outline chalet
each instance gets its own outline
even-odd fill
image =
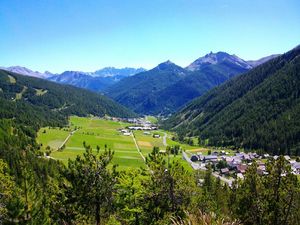
[[[202,153],[197,153],[197,154],[199,161],[203,161],[204,159],[204,155],[203,157]]]
[[[143,132],[144,135],[150,135],[151,133],[147,131]]]
[[[286,155],[284,156],[285,160],[289,161],[291,159],[290,156]]]
[[[123,135],[126,136],[130,136],[132,134],[129,132],[124,132]]]
[[[292,168],[293,172],[297,173],[295,174],[300,174],[300,162],[296,162],[292,164]]]
[[[208,155],[204,157],[204,161],[207,162],[217,162],[218,161],[218,157],[215,155]]]
[[[228,168],[225,168],[221,169],[221,174],[229,174],[229,169]]]
[[[159,134],[155,134],[154,133],[153,138],[160,138],[160,135]]]
[[[244,179],[244,177],[242,173],[237,173],[236,175],[238,179]]]
[[[245,164],[241,164],[236,166],[236,170],[239,174],[240,173],[244,174],[248,166]]]
[[[260,165],[259,167],[258,165],[257,172],[259,175],[264,175],[266,173],[266,169],[264,165]]]

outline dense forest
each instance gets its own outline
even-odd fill
[[[283,55],[269,61],[240,76],[234,78],[193,101],[186,107],[165,122],[165,127],[171,129],[176,130],[180,136],[199,136],[200,143],[215,146],[233,146],[238,148],[253,149],[262,149],[273,154],[289,154],[300,155],[300,77],[300,46]]]

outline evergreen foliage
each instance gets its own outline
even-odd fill
[[[206,94],[192,102],[178,113],[165,122],[165,128],[172,128],[177,131],[179,135],[200,136],[200,141],[208,140],[208,145],[219,146],[234,146],[238,148],[253,149],[261,149],[274,154],[300,154],[300,126],[299,122],[300,108],[300,48],[298,47],[279,57],[269,61],[242,75],[234,78],[222,85],[210,91]]]

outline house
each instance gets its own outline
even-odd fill
[[[244,179],[244,177],[242,173],[237,173],[237,178],[240,179]]]
[[[221,174],[229,174],[229,169],[228,168],[225,168],[221,169]]]
[[[286,155],[284,156],[285,160],[289,161],[291,159],[290,156]]]
[[[248,162],[252,161],[251,160],[251,159],[249,154],[244,154],[243,157],[244,160]]]
[[[295,162],[292,166],[293,171],[297,174],[300,174],[300,162]]]
[[[154,133],[153,138],[160,138],[160,135],[159,134],[155,134]]]
[[[259,167],[258,165],[257,172],[259,175],[263,175],[267,172],[266,171],[265,165],[260,165]]]
[[[150,135],[151,133],[147,131],[143,132],[144,135]]]
[[[218,161],[218,157],[215,155],[208,155],[204,157],[204,161],[207,162],[217,162]]]
[[[198,152],[197,154],[199,161],[203,161],[204,159],[204,157],[201,152]]]
[[[245,164],[241,164],[236,166],[236,171],[239,173],[243,173],[241,174],[245,173],[246,170],[248,166]]]
[[[129,132],[124,132],[123,135],[126,136],[130,136],[132,134]]]

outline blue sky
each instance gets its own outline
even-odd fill
[[[57,72],[68,70],[92,71],[107,66],[123,67],[127,66],[151,68],[168,59],[181,66],[186,66],[197,58],[211,51],[225,51],[231,54],[235,54],[244,59],[255,59],[275,53],[283,53],[300,44],[300,0],[109,0],[105,1],[99,0],[0,0],[0,66],[22,65],[35,70]]]

